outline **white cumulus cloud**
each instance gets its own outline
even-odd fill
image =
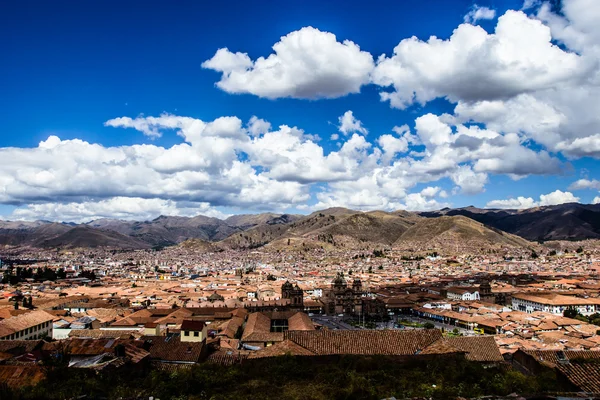
[[[475,3],[471,8],[471,10],[466,14],[464,18],[464,22],[469,23],[475,23],[480,20],[489,20],[495,18],[496,11],[487,7],[479,6]]]
[[[428,41],[422,41],[414,37],[402,40],[395,48],[392,57],[380,56],[372,76],[374,83],[383,87],[390,87],[394,90],[381,92],[381,100],[388,101],[394,107],[403,109],[416,102],[424,104],[436,98],[445,97],[454,102],[463,101],[471,102],[489,100],[507,99],[523,93],[554,87],[561,82],[574,81],[587,72],[586,65],[578,55],[565,51],[553,44],[550,28],[538,20],[529,17],[521,11],[509,11],[499,18],[495,33],[489,34],[481,27],[465,24],[459,26],[447,41],[432,36]]]
[[[253,61],[246,53],[233,53],[226,48],[219,49],[213,57],[202,64],[203,68],[215,70],[222,73],[221,80],[216,84],[219,88],[229,93],[247,93],[272,99],[289,97],[306,99],[333,98],[360,92],[361,86],[369,82],[369,76],[374,66],[373,58],[370,53],[360,50],[359,46],[350,40],[338,41],[334,34],[311,27],[305,27],[282,37],[273,47],[274,53],[265,58],[261,57]]]
[[[588,179],[580,179],[571,184],[569,187],[570,190],[578,190],[591,189],[600,190],[600,181],[595,179],[590,180]]]
[[[539,201],[535,201],[532,197],[520,197],[503,200],[494,200],[487,203],[486,208],[514,209],[523,209],[541,206],[546,206],[557,205],[567,203],[578,202],[579,198],[575,196],[570,192],[565,192],[559,190],[546,194],[539,195]]]
[[[345,135],[348,135],[352,133],[360,133],[364,135],[368,133],[367,129],[365,128],[360,120],[356,119],[351,110],[344,112],[344,114],[338,118],[339,124],[339,131]]]
[[[225,218],[229,216],[211,207],[209,203],[186,203],[178,204],[174,201],[162,199],[148,199],[132,197],[114,197],[97,201],[86,201],[82,202],[30,204],[25,207],[16,209],[13,213],[5,218],[13,220],[34,220],[42,216],[46,219],[51,220],[83,223],[102,218],[110,218],[141,221],[153,219],[161,215],[182,216],[191,216],[202,215],[219,218]]]

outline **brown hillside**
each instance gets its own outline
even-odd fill
[[[85,226],[79,226],[69,230],[66,232],[53,238],[44,240],[36,244],[36,246],[48,248],[93,248],[100,247],[124,249],[141,249],[151,247],[146,243],[138,240],[115,232],[98,230]]]
[[[189,239],[177,245],[180,247],[189,250],[193,250],[197,252],[208,252],[206,253],[222,251],[219,247],[212,243],[201,239]]]
[[[393,246],[397,248],[407,248],[427,250],[431,249],[442,250],[446,249],[473,250],[487,250],[508,247],[516,247],[531,248],[533,244],[522,238],[484,225],[474,220],[461,216],[441,216],[443,217],[422,219],[403,233]]]

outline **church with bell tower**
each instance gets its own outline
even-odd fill
[[[329,314],[360,314],[363,310],[363,301],[362,297],[364,293],[363,291],[362,282],[358,279],[354,279],[350,287],[344,278],[342,273],[338,273],[336,277],[333,281],[330,288],[324,294],[324,302],[326,306],[326,312]]]
[[[294,308],[303,308],[304,302],[304,292],[298,285],[294,285],[287,280],[282,286],[282,299],[290,299],[290,306]]]

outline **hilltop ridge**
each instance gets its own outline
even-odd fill
[[[313,212],[308,215],[266,213],[233,215],[225,219],[203,216],[188,217],[163,215],[148,221],[134,221],[104,218],[81,224],[42,221],[0,221],[0,245],[43,247],[91,247],[144,248],[175,245],[197,238],[196,247],[207,249],[249,249],[263,247],[267,249],[338,248],[396,248],[453,246],[457,243],[470,241],[484,247],[527,247],[534,241],[600,239],[600,205],[568,204],[539,207],[524,210],[480,209],[472,206],[454,209],[446,208],[437,211],[415,212],[400,210],[390,212],[377,210],[364,212],[338,207]],[[200,243],[211,243],[207,247]]]

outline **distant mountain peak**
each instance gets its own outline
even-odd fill
[[[388,246],[410,227],[421,226],[426,236],[431,228],[439,225],[428,225],[422,222],[423,218],[449,217],[460,217],[450,221],[459,229],[472,227],[474,220],[493,230],[516,235],[531,241],[600,239],[600,204],[568,203],[520,210],[488,209],[471,206],[453,209],[447,207],[437,211],[413,212],[398,210],[393,212],[379,211],[362,212],[340,207],[333,207],[306,215],[266,213],[232,215],[224,220],[202,215],[191,217],[162,215],[150,221],[134,221],[104,218],[80,224],[70,222],[34,221],[0,221],[0,245],[27,246],[54,244],[67,247],[89,243],[94,246],[122,246],[126,248],[175,245],[190,239],[197,239],[196,248],[204,248],[203,242],[219,243],[229,248],[253,248],[273,244],[286,249],[287,244],[315,248],[337,246]],[[488,232],[488,238],[498,237]]]

